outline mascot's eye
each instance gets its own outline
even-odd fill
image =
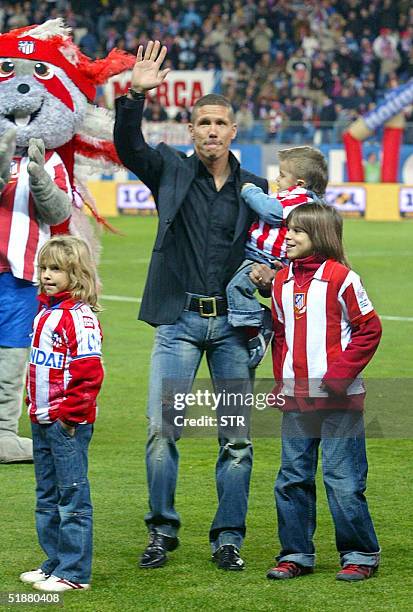
[[[11,75],[14,71],[14,64],[10,61],[2,61],[0,65],[0,77],[3,77]]]
[[[36,76],[40,78],[47,79],[51,78],[53,76],[53,72],[52,68],[47,65],[43,63],[36,63],[34,67],[34,71]]]

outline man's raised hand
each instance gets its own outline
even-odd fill
[[[167,53],[167,46],[161,46],[160,41],[149,41],[144,51],[143,45],[140,45],[137,52],[136,62],[132,72],[131,84],[131,88],[137,92],[143,93],[159,86],[165,79],[171,68],[160,69]]]

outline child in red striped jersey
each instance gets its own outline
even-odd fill
[[[27,405],[32,425],[34,460],[36,480],[36,527],[40,544],[47,557],[39,568],[21,574],[20,579],[41,591],[58,592],[87,589],[90,585],[92,554],[92,507],[87,472],[89,443],[91,439],[96,413],[96,401],[104,376],[101,359],[102,332],[95,314],[100,309],[97,299],[97,274],[86,242],[73,236],[57,236],[46,242],[40,251],[38,259],[41,309],[34,322],[33,334],[27,380]]]
[[[262,189],[251,183],[244,184],[240,193],[247,205],[257,213],[258,218],[249,230],[245,251],[245,260],[227,286],[228,320],[233,327],[248,327],[250,359],[249,368],[255,368],[261,362],[272,336],[270,313],[263,310],[255,295],[257,288],[250,275],[255,263],[265,264],[273,269],[276,261],[286,263],[286,252],[285,237],[286,231],[285,220],[289,212],[296,207],[309,202],[318,201],[324,196],[328,173],[326,159],[319,150],[309,146],[301,146],[279,151],[280,168],[277,180],[277,195],[267,195]]]
[[[315,527],[316,494],[315,483],[319,445],[322,449],[323,477],[330,509],[335,526],[336,542],[342,568],[335,577],[339,580],[350,581],[362,580],[372,576],[379,565],[380,550],[365,496],[367,469],[363,416],[365,390],[359,374],[374,355],[381,337],[381,325],[358,275],[348,267],[342,244],[342,219],[333,207],[312,203],[295,208],[287,218],[287,255],[291,263],[277,274],[273,287],[274,342],[273,347],[274,376],[285,399],[282,427],[282,460],[275,488],[281,551],[277,558],[278,564],[267,573],[269,579],[286,579],[312,573],[315,561],[313,538]]]

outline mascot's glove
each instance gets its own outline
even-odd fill
[[[29,160],[28,169],[30,190],[34,200],[37,216],[40,221],[49,225],[55,225],[63,222],[70,216],[71,210],[71,203],[67,194],[56,185],[44,168],[45,160],[45,149],[43,141],[40,139],[31,138],[29,141],[28,152]]]
[[[0,140],[0,193],[2,192],[5,186],[8,182],[10,177],[10,165],[15,152],[16,144],[16,130],[13,128],[7,130],[3,136]]]

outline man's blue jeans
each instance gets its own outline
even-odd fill
[[[36,526],[40,545],[46,554],[48,559],[40,566],[44,572],[79,583],[89,583],[91,575],[92,553],[92,507],[87,473],[88,467],[88,447],[92,436],[93,424],[78,425],[73,438],[57,421],[48,426],[32,423],[33,449],[36,480]]]
[[[304,566],[313,566],[315,562],[315,551],[313,540],[316,524],[316,494],[315,479],[317,467],[319,445],[322,450],[323,478],[329,505],[335,527],[336,545],[339,552],[341,565],[352,563],[373,566],[379,563],[380,550],[364,494],[366,488],[367,468],[363,418],[362,412],[329,410],[309,413],[289,412],[284,413],[282,427],[282,461],[275,486],[275,495],[278,518],[278,528],[281,550],[278,561],[293,561]],[[320,437],[313,437],[316,424]]]
[[[149,429],[146,456],[150,511],[144,518],[149,529],[173,537],[177,534],[180,524],[180,518],[174,507],[174,500],[178,469],[178,452],[176,443],[181,433],[178,429],[165,427],[165,415],[174,411],[173,398],[165,390],[165,383],[177,382],[175,388],[182,392],[190,392],[204,352],[207,357],[208,364],[215,391],[233,386],[246,392],[252,392],[253,371],[248,368],[248,354],[244,332],[229,326],[226,315],[204,318],[195,312],[185,310],[173,325],[162,325],[157,328],[152,358],[148,406]],[[252,445],[247,431],[241,436],[228,436],[228,432],[218,427],[219,453],[216,469],[216,480],[218,499],[218,508],[210,530],[210,540],[213,551],[225,544],[233,544],[240,548],[244,537],[252,459]]]

